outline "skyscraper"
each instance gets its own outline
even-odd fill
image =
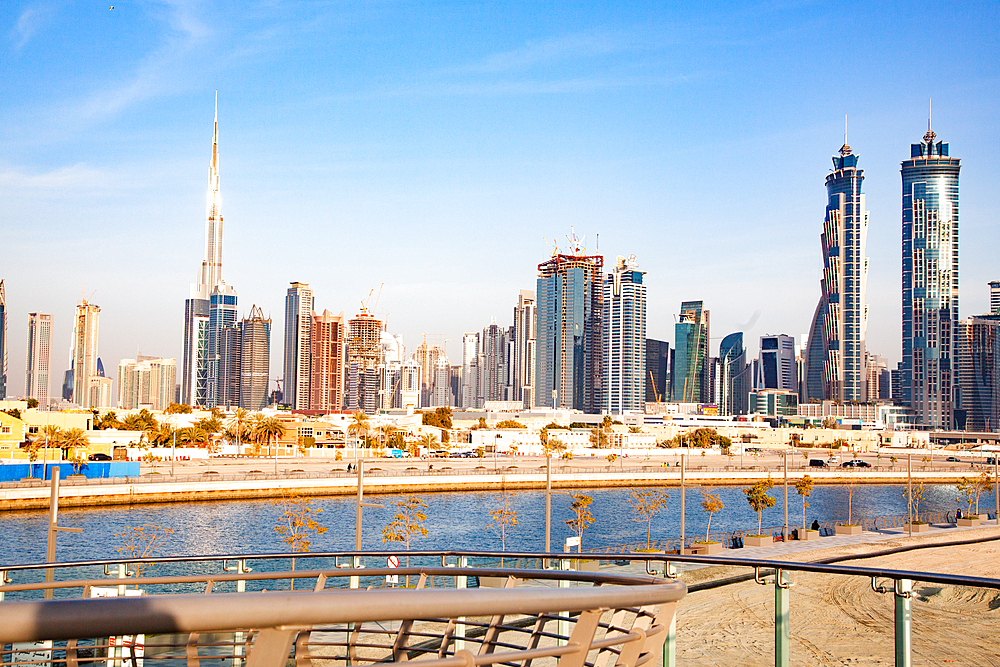
[[[438,358],[445,355],[442,347],[433,343],[429,344],[425,337],[421,345],[417,347],[414,357],[421,369],[420,401],[418,407],[429,406],[434,386],[435,376],[435,369]]]
[[[750,377],[750,370],[747,364],[742,332],[736,332],[726,336],[720,343],[719,366],[719,378],[720,395],[717,402],[722,415],[738,415],[745,414],[749,411]]]
[[[49,405],[52,331],[52,315],[40,313],[29,313],[28,318],[26,370],[25,389],[25,396],[35,398],[41,408],[47,409]]]
[[[379,383],[378,369],[382,362],[382,335],[383,323],[364,309],[355,317],[350,319],[347,341],[347,385],[346,389],[347,409],[353,411],[362,411],[371,415],[377,411],[379,403],[378,391]]]
[[[184,340],[182,345],[181,400],[185,404],[201,407],[214,407],[219,399],[220,348],[223,328],[234,324],[236,320],[237,295],[235,289],[225,283],[222,276],[223,222],[221,211],[218,148],[218,119],[216,102],[212,151],[210,163],[206,226],[206,249],[199,273],[198,283],[191,285],[190,297],[185,302]]]
[[[0,278],[0,399],[4,399],[6,395],[7,369],[7,316],[5,300],[5,292],[4,281]]]
[[[479,395],[483,401],[497,401],[504,400],[503,389],[506,384],[506,346],[507,340],[506,333],[495,321],[483,329],[479,342],[479,358],[478,379],[480,384]]]
[[[514,309],[513,341],[513,366],[512,371],[514,392],[512,400],[521,400],[525,409],[530,409],[534,404],[534,382],[537,312],[535,297],[535,292],[528,290],[520,290],[518,297],[518,302]]]
[[[284,383],[283,389],[284,403],[294,409],[309,409],[311,330],[314,301],[313,293],[307,283],[292,282],[286,293],[285,310],[284,363],[283,367]]]
[[[618,255],[612,271],[604,278],[604,327],[603,340],[605,372],[602,410],[607,413],[644,412],[646,381],[646,290],[643,281],[644,273],[636,269],[636,257],[632,255],[627,258]]]
[[[600,412],[604,369],[602,333],[603,329],[603,256],[586,254],[582,242],[574,237],[571,241],[571,254],[560,254],[557,249],[549,260],[538,265],[537,288],[537,336],[536,341],[535,406],[578,409],[588,413]]]
[[[309,406],[310,410],[339,411],[343,406],[344,362],[344,312],[334,316],[327,309],[321,315],[314,312],[312,318],[311,343],[310,399]]]
[[[955,410],[957,429],[981,432],[995,432],[1000,430],[1000,315],[985,315],[957,321],[956,349],[957,383],[960,390],[958,404]]]
[[[1000,315],[1000,281],[992,281],[989,283],[990,291],[990,314],[996,315]]]
[[[868,260],[865,254],[868,219],[862,187],[863,171],[857,168],[858,158],[847,143],[845,134],[845,142],[838,154],[832,158],[834,169],[826,178],[828,201],[821,240],[823,259],[823,276],[821,280],[821,296],[814,314],[807,354],[807,392],[810,399],[828,399],[844,401],[865,401],[865,343],[867,324],[866,288]]]
[[[71,359],[73,375],[73,392],[71,401],[85,408],[92,407],[91,398],[91,377],[97,377],[98,347],[98,332],[100,308],[86,300],[81,300],[77,306],[74,321],[73,336],[71,350]]]
[[[754,388],[761,389],[777,389],[785,391],[798,392],[798,385],[795,352],[795,337],[783,334],[777,335],[763,335],[760,339],[760,354],[758,368],[758,377],[754,379]]]
[[[672,376],[672,397],[674,401],[684,403],[711,402],[711,386],[708,380],[709,369],[708,362],[709,352],[710,312],[704,309],[702,300],[682,302],[679,320],[675,325],[675,341],[674,364]]]
[[[479,333],[464,333],[462,340],[462,369],[460,407],[467,409],[472,409],[481,407],[479,400],[479,379],[478,374],[479,370],[478,361]]]
[[[668,342],[647,338],[645,342],[646,355],[645,392],[645,402],[667,402],[670,398],[670,347]]]
[[[960,159],[949,157],[948,143],[936,141],[928,119],[928,129],[921,143],[911,144],[911,157],[901,165],[902,193],[902,391],[904,401],[913,408],[917,425],[924,428],[948,430],[953,427],[954,394],[956,385],[954,354],[956,326],[959,309],[959,181]]]
[[[219,405],[257,411],[267,406],[268,401],[271,319],[264,317],[261,309],[256,306],[252,306],[249,316],[223,329],[220,350]]]

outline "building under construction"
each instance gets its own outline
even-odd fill
[[[603,311],[603,257],[599,255],[585,255],[581,244],[572,239],[575,254],[553,254],[550,260],[538,265],[537,297],[536,385],[535,406],[578,409],[590,414],[601,411],[604,363],[602,341]]]
[[[378,407],[378,397],[379,377],[378,368],[382,361],[381,337],[383,322],[371,314],[363,307],[362,312],[349,321],[349,331],[347,343],[347,379],[346,398],[347,408],[352,411],[362,411],[366,413],[375,413]]]

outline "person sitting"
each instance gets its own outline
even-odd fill
[[[814,520],[811,526],[811,529],[815,531],[819,531],[820,529],[820,525],[818,521],[818,519],[814,519]]]

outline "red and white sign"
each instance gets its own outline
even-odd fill
[[[389,568],[399,568],[399,562],[398,557],[394,555],[391,555],[386,558],[386,566]]]

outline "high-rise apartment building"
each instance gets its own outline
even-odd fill
[[[373,414],[378,410],[379,400],[378,396],[379,378],[378,368],[383,362],[382,341],[383,323],[365,310],[349,321],[349,329],[347,341],[347,386],[346,391],[347,409],[353,411],[362,411],[368,414]]]
[[[798,383],[794,337],[783,334],[761,336],[760,343],[759,362],[757,366],[758,377],[753,381],[756,389],[776,389],[798,393]]]
[[[309,401],[311,334],[312,316],[314,308],[314,299],[312,290],[307,283],[292,282],[286,293],[285,310],[284,363],[283,367],[284,383],[284,403],[294,409],[308,409]]]
[[[434,386],[436,362],[444,353],[444,349],[439,345],[427,342],[426,337],[416,351],[414,357],[421,369],[420,402],[418,407],[429,406]]]
[[[807,392],[810,399],[827,399],[843,401],[863,401],[865,397],[865,343],[867,324],[866,290],[868,259],[865,255],[868,215],[865,209],[865,196],[862,192],[863,170],[858,169],[858,157],[847,144],[846,138],[838,154],[832,158],[834,169],[826,178],[828,201],[821,240],[823,259],[823,276],[821,280],[821,296],[813,317],[807,354]]]
[[[681,303],[681,310],[675,330],[674,362],[672,376],[672,400],[680,403],[711,402],[711,385],[708,381],[709,334],[710,312],[704,309],[702,301],[687,301]]]
[[[7,318],[5,288],[4,281],[0,278],[0,399],[6,398],[7,371],[8,367],[7,346]]]
[[[743,343],[743,332],[735,332],[724,337],[720,345],[720,353],[718,358],[719,378],[719,393],[717,404],[722,415],[737,415],[746,414],[749,410],[749,397],[751,386],[750,368],[746,361],[746,353]]]
[[[604,315],[603,352],[605,369],[602,412],[621,415],[626,412],[644,412],[646,381],[646,289],[643,283],[643,272],[637,270],[636,258],[632,255],[626,258],[619,255],[611,272],[604,279]]]
[[[206,248],[197,283],[191,285],[190,297],[185,301],[184,339],[182,347],[181,402],[198,407],[216,407],[219,396],[220,350],[223,329],[236,321],[237,294],[233,287],[226,284],[222,277],[223,219],[221,211],[218,145],[217,102],[209,174],[208,200],[206,218]]]
[[[164,410],[173,401],[176,379],[176,359],[160,358],[140,355],[135,359],[123,359],[119,362],[118,373],[118,409],[127,410],[144,408],[152,410]]]
[[[459,402],[460,407],[467,409],[473,409],[482,407],[479,401],[479,362],[478,358],[479,342],[479,333],[464,333],[462,340],[462,364],[461,395]]]
[[[331,314],[327,309],[321,315],[313,312],[311,330],[311,369],[309,410],[338,411],[343,408],[344,364],[344,343],[345,339],[344,320],[344,311],[337,315]]]
[[[888,369],[888,361],[885,357],[866,352],[865,366],[866,370],[866,402],[875,402],[881,400],[888,400],[891,395],[891,375]]]
[[[507,374],[507,340],[506,331],[494,322],[483,329],[479,340],[480,346],[478,356],[478,376],[479,384],[478,395],[480,402],[505,400],[503,391],[506,386]]]
[[[91,403],[91,377],[97,377],[99,317],[100,307],[83,300],[77,305],[74,319],[73,336],[71,350],[71,369],[73,373],[73,392],[71,401],[85,408],[99,407]]]
[[[903,399],[913,410],[916,424],[921,428],[950,430],[953,426],[954,395],[956,386],[954,348],[959,309],[959,182],[960,160],[949,156],[949,145],[936,139],[928,120],[928,130],[920,143],[911,145],[911,158],[902,163],[902,388]]]
[[[433,387],[430,399],[430,407],[452,406],[451,377],[450,363],[443,353],[436,358],[434,370]]]
[[[252,306],[249,316],[223,329],[220,350],[219,405],[258,411],[268,405],[271,319],[264,316],[260,308]]]
[[[537,317],[535,390],[535,405],[540,407],[567,408],[577,409],[587,413],[600,412],[604,374],[603,343],[603,256],[586,254],[581,241],[572,238],[571,254],[559,254],[557,250],[549,260],[538,265],[538,274],[536,287]]]
[[[400,399],[401,403],[400,408],[408,411],[408,412],[421,407],[420,399],[422,370],[420,364],[415,360],[411,359],[402,365],[401,371],[400,388]]]
[[[956,422],[955,428],[980,432],[1000,432],[1000,315],[990,314],[958,321],[956,340],[957,376],[959,389],[958,404],[955,410]]]
[[[47,409],[49,405],[50,391],[50,378],[52,335],[52,315],[40,313],[29,313],[28,318],[25,396],[35,398],[41,408]]]
[[[511,400],[522,401],[524,408],[529,409],[533,407],[537,315],[535,291],[521,290],[518,296],[518,302],[514,309],[514,318],[512,342],[513,348],[512,376],[513,394]]]

